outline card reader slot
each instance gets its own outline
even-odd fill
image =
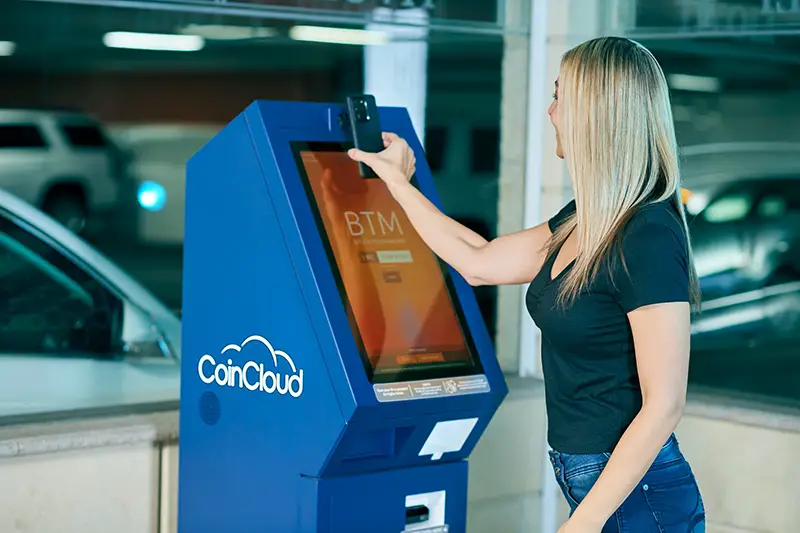
[[[406,525],[410,525],[422,523],[428,521],[430,517],[430,509],[424,505],[414,505],[406,507],[406,519],[405,521]]]

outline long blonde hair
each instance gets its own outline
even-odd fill
[[[559,82],[560,135],[565,158],[575,195],[577,211],[555,231],[548,244],[548,254],[556,253],[573,231],[577,229],[579,252],[561,287],[558,301],[567,305],[593,281],[603,260],[611,260],[609,252],[621,236],[621,229],[636,211],[648,204],[668,200],[673,203],[689,242],[686,219],[682,205],[677,148],[668,88],[662,69],[652,54],[641,45],[625,38],[606,37],[588,41],[568,51],[563,57]],[[690,297],[695,307],[699,302],[699,286],[689,245]]]

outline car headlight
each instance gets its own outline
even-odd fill
[[[150,211],[159,211],[163,209],[167,200],[167,194],[165,189],[161,184],[150,181],[144,181],[139,187],[137,196],[139,205],[144,209]]]

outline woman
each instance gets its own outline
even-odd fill
[[[631,532],[636,533],[697,533],[705,531],[704,507],[697,483],[673,433],[682,415],[687,384],[691,307],[698,302],[698,286],[682,205],[676,145],[667,84],[656,59],[643,46],[623,38],[599,38],[580,45],[565,54],[549,113],[557,137],[557,156],[566,160],[575,198],[547,223],[488,242],[444,215],[408,182],[415,169],[415,157],[402,138],[385,134],[386,149],[377,155],[353,150],[350,157],[374,168],[431,249],[474,285],[529,283],[527,309],[542,332],[542,359],[548,417],[548,438],[554,474],[573,512],[559,533]]]

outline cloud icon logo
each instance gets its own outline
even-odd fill
[[[238,352],[240,352],[244,346],[253,341],[261,343],[269,350],[276,368],[278,367],[278,357],[280,357],[287,361],[291,368],[293,373],[297,372],[295,365],[291,357],[283,351],[275,350],[271,344],[263,336],[253,335],[244,340],[240,346],[235,344],[230,344],[221,350],[222,355],[231,350]]]
[[[267,339],[258,335],[253,335],[246,338],[241,344],[228,344],[221,351],[221,355],[231,352],[240,353],[245,346],[251,343],[255,343],[266,348],[271,357],[274,369],[265,369],[264,363],[260,363],[250,360],[239,366],[234,364],[232,359],[227,359],[227,364],[222,362],[218,363],[213,356],[206,354],[201,357],[198,363],[198,376],[204,383],[209,384],[215,383],[220,386],[237,388],[263,392],[268,394],[277,393],[281,395],[289,395],[296,398],[302,395],[303,389],[303,369],[298,370],[292,358],[284,351],[275,349]],[[282,361],[282,367],[288,366],[291,372],[279,372],[279,365]]]

